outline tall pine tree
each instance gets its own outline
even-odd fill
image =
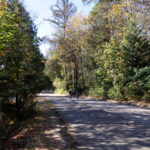
[[[16,97],[17,114],[20,114],[24,108],[24,107],[29,101],[33,95],[42,90],[43,86],[43,80],[44,76],[43,71],[44,67],[43,58],[39,50],[39,41],[37,35],[36,27],[22,3],[17,0],[11,0],[7,2],[7,7],[5,8],[5,12],[1,19],[3,19],[0,25],[0,31],[1,37],[0,46],[1,58],[0,62],[1,68],[1,75],[0,73],[1,80],[1,84],[2,84],[0,93],[2,93],[1,98],[4,102],[9,100],[7,99]]]
[[[134,69],[140,69],[150,65],[150,46],[149,41],[145,38],[144,38],[142,34],[142,30],[138,27],[134,21],[130,21],[126,31],[124,39],[122,43],[121,50],[122,50],[123,58],[125,66],[125,71],[128,77],[134,75]]]
[[[150,94],[150,49],[150,44],[148,40],[142,35],[142,30],[137,26],[135,22],[131,21],[133,22],[130,22],[128,27],[121,47],[123,59],[124,66],[124,70],[125,90],[125,95],[127,98],[128,99],[138,99],[149,100]]]

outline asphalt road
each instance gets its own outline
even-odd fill
[[[143,108],[114,103],[112,102],[92,100],[90,99],[78,99],[74,98],[70,99],[68,97],[55,95],[51,94],[40,94],[46,98],[53,103],[64,119],[67,123],[70,132],[77,141],[78,143],[77,150],[150,150],[150,109]]]

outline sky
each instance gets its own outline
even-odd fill
[[[45,36],[50,37],[51,37],[54,32],[54,30],[53,25],[49,22],[44,20],[52,17],[51,16],[50,6],[56,3],[57,0],[24,0],[24,4],[28,12],[30,12],[31,17],[33,18],[36,25],[37,25],[38,31],[38,36],[41,37]],[[81,13],[86,16],[88,15],[94,5],[95,4],[92,4],[86,5],[82,3],[82,0],[69,0],[72,2],[77,6],[77,12],[80,13]],[[49,44],[44,43],[40,45],[40,49],[43,54],[46,55],[46,52],[47,54],[49,48]]]

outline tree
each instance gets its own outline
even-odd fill
[[[85,69],[86,69],[89,75],[88,79],[89,78],[91,82],[89,82],[88,87],[88,89],[91,89],[92,91],[91,95],[94,91],[94,89],[97,93],[97,88],[100,87],[98,79],[98,73],[100,70],[104,70],[102,68],[101,60],[101,56],[103,52],[103,44],[110,41],[110,29],[107,28],[108,22],[108,18],[107,20],[104,16],[108,13],[108,8],[110,7],[107,2],[102,3],[98,2],[100,3],[97,3],[91,12],[88,18],[88,29],[89,33],[87,37],[87,43],[86,47],[87,55],[85,59],[85,60],[89,60],[86,63]]]
[[[63,89],[65,83],[67,89],[72,89],[76,91],[81,88],[85,89],[91,94],[98,96],[112,98],[121,100],[122,99],[130,99],[131,97],[136,99],[136,96],[138,92],[141,94],[138,99],[146,99],[149,95],[149,62],[150,58],[149,51],[149,42],[146,38],[149,36],[145,36],[145,31],[148,26],[143,23],[145,20],[147,23],[147,18],[143,9],[138,10],[135,6],[139,6],[137,1],[113,1],[109,0],[107,1],[98,1],[93,9],[90,14],[88,18],[84,19],[80,16],[69,17],[66,23],[66,28],[53,20],[53,23],[60,27],[61,34],[57,34],[55,38],[55,50],[49,62],[49,67],[51,71],[51,75],[54,80],[57,79],[55,85],[60,86],[61,84]],[[129,25],[128,22],[134,20],[135,25]],[[146,75],[146,79],[143,78],[144,72]],[[56,68],[60,68],[60,71],[57,71]],[[138,87],[139,88],[135,88],[134,84]],[[93,2],[92,1],[83,1],[86,2]],[[142,20],[141,16],[145,16]],[[131,93],[127,91],[135,91]],[[140,25],[142,27],[140,30]]]
[[[125,32],[124,39],[121,44],[122,45],[117,45],[116,46],[115,41],[105,45],[103,54],[101,58],[102,58],[102,62],[105,72],[107,73],[105,79],[111,81],[112,84],[110,88],[107,92],[109,97],[115,99],[120,99],[118,100],[127,99],[125,100],[132,99],[141,99],[146,100],[149,96],[149,85],[148,87],[149,79],[149,68],[150,64],[149,63],[150,57],[149,53],[150,51],[149,42],[144,38],[142,34],[142,30],[134,23],[136,22],[130,22]]]
[[[66,68],[68,73],[67,74],[67,79],[66,88],[71,90],[71,89],[76,91],[80,88],[81,90],[81,86],[83,88],[84,81],[83,72],[83,67],[80,66],[82,66],[83,56],[82,51],[84,46],[84,42],[87,34],[86,29],[84,29],[84,26],[87,26],[83,23],[85,22],[85,18],[84,17],[80,15],[75,15],[77,16],[70,17],[70,18],[67,25],[65,42],[63,41],[64,43],[59,43],[59,42],[63,42],[59,40],[58,44],[55,51],[51,54],[53,54],[49,61],[47,63],[46,68],[46,72],[49,73],[51,79],[55,80],[55,78],[58,79],[63,80],[63,74],[61,73],[63,68],[62,67],[63,63],[62,61],[65,56]],[[65,55],[63,51],[62,55],[59,55],[58,51],[62,48],[62,45],[67,54]],[[59,68],[61,69],[56,71],[55,72],[56,69],[55,68]],[[55,66],[56,67],[54,68],[53,66]],[[48,67],[49,65],[49,69]]]
[[[23,5],[17,0],[11,0],[13,1],[8,1],[7,6],[5,9],[4,13],[1,17],[2,21],[0,25],[0,29],[1,39],[0,43],[1,61],[0,59],[1,72],[0,77],[2,86],[1,87],[1,94],[2,92],[1,98],[4,102],[7,101],[8,103],[8,99],[16,97],[16,103],[17,113],[15,114],[20,115],[23,110],[27,102],[31,103],[30,99],[32,95],[33,95],[42,90],[42,78],[44,77],[43,70],[44,68],[43,57],[40,53],[39,48],[39,41],[36,35],[36,28],[28,13],[25,9]],[[19,115],[17,118],[21,118]]]
[[[110,1],[104,2],[98,2],[91,13],[89,19],[89,28],[91,32],[88,37],[88,44],[87,48],[90,55],[91,53],[91,61],[93,60],[92,72],[89,74],[93,74],[95,78],[93,78],[95,82],[93,87],[91,88],[91,92],[97,95],[102,96],[110,97],[116,99],[123,99],[128,98],[124,95],[126,90],[127,92],[126,85],[129,79],[136,74],[135,68],[142,68],[150,65],[148,61],[149,57],[149,48],[148,43],[149,43],[143,35],[145,34],[144,31],[145,27],[143,26],[142,19],[139,22],[139,13],[144,15],[143,10],[137,11],[136,7],[137,2],[130,2],[124,1],[114,2],[110,3]],[[122,41],[127,41],[123,38],[125,38],[127,33],[126,28],[128,28],[128,21],[132,21],[130,20],[134,20],[136,25],[137,26],[141,25],[143,27],[139,34],[131,38],[135,40],[130,43],[131,48],[130,49],[132,52],[135,51],[131,58],[130,65],[133,67],[129,67],[129,63],[125,64],[129,61],[124,59],[130,59],[128,56],[128,51],[124,54],[122,45]],[[129,32],[131,37],[131,33],[137,34],[137,29],[133,28]],[[134,67],[134,59],[136,63],[140,64],[140,67]],[[143,83],[147,84],[144,79]],[[136,37],[142,38],[140,39]],[[128,68],[132,68],[131,70]],[[132,69],[132,73],[130,72]],[[138,44],[138,49],[137,47]],[[149,69],[144,69],[147,70]]]
[[[131,21],[133,22],[129,22],[128,28],[127,28],[123,42],[121,47],[123,55],[123,58],[127,72],[127,74],[132,75],[134,71],[134,69],[138,69],[143,68],[150,65],[150,61],[149,63],[150,57],[150,48],[149,41],[145,38],[143,37],[141,28],[137,26],[135,22]]]
[[[57,52],[59,55],[60,62],[62,63],[63,67],[63,76],[66,83],[66,87],[67,89],[68,79],[67,62],[67,57],[68,53],[66,48],[66,44],[67,32],[66,34],[67,26],[68,22],[70,17],[76,12],[76,8],[74,4],[68,0],[58,0],[56,4],[53,6],[51,8],[53,16],[53,17],[54,18],[49,21],[56,25],[59,32],[60,33],[56,34],[57,38],[56,40],[57,44]]]
[[[58,0],[56,4],[53,6],[51,8],[53,19],[50,20],[50,21],[61,29],[63,29],[62,33],[64,38],[66,37],[66,32],[67,24],[69,20],[69,16],[70,17],[76,12],[76,8],[74,4],[71,2],[68,1],[70,0]]]
[[[86,75],[84,68],[84,58],[85,56],[87,60],[85,47],[86,43],[86,38],[88,35],[88,31],[86,27],[87,26],[86,22],[87,18],[86,18],[81,15],[76,15],[71,18],[70,18],[67,31],[67,35],[66,42],[68,48],[67,62],[70,74],[69,73],[70,89],[72,88],[73,90],[78,93],[79,91],[82,92],[85,87],[85,73]]]
[[[93,2],[99,3],[104,2],[108,2],[119,1],[121,0],[82,0],[84,3],[89,4]]]

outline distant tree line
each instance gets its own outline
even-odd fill
[[[76,6],[68,0],[59,0],[57,4],[52,7],[53,19],[49,20],[56,25],[56,33],[50,41],[51,47],[51,56],[47,61],[45,69],[46,74],[51,78],[58,93],[72,90],[82,93],[86,93],[95,96],[109,98],[119,100],[135,100],[150,101],[150,29],[149,31],[150,23],[150,6],[147,4],[142,4],[135,0],[131,1],[125,1],[121,0],[117,1],[113,1],[105,0],[96,2],[95,6],[87,18],[80,15],[75,14]],[[84,0],[84,2],[93,2]]]

